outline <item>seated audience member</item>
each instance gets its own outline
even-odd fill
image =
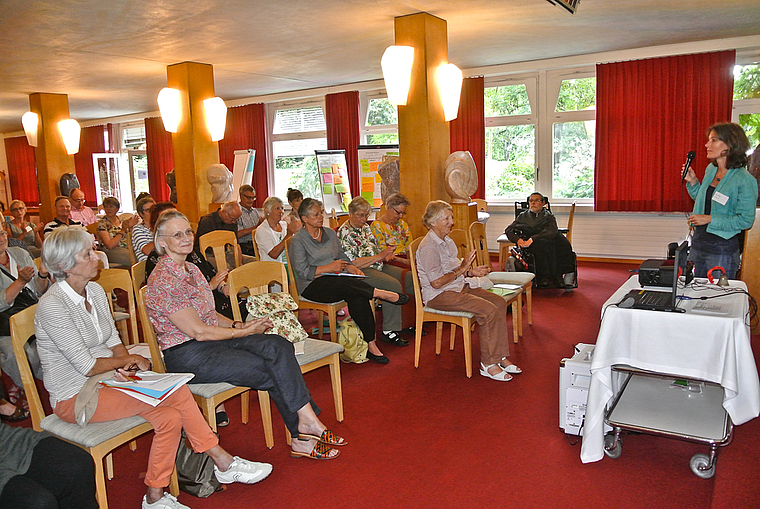
[[[6,397],[2,383],[0,383],[0,420],[6,422],[14,423],[22,421],[30,417],[30,413],[21,406],[17,406],[5,399]],[[2,491],[2,487],[0,486],[0,493]],[[0,473],[0,478],[4,474]],[[0,485],[2,485],[2,480],[0,480]],[[4,443],[3,442],[0,438],[0,443]],[[3,469],[0,466],[0,471]]]
[[[529,210],[520,213],[514,221],[506,228],[505,233],[511,242],[515,243],[518,247],[527,249],[535,258],[535,268],[538,287],[548,287],[555,286],[559,288],[571,289],[577,287],[576,278],[576,260],[569,241],[563,234],[559,233],[555,216],[544,207],[545,199],[541,193],[535,192],[528,196]]]
[[[338,233],[342,249],[355,267],[362,270],[367,277],[363,280],[371,286],[377,288],[400,294],[402,290],[400,280],[403,269],[384,263],[394,258],[394,247],[390,246],[381,251],[377,245],[376,240],[367,223],[370,212],[370,206],[366,199],[357,196],[348,205],[349,219],[339,228]],[[402,309],[398,306],[383,306],[382,341],[398,346],[408,346],[409,342],[401,337],[402,325]]]
[[[218,210],[212,213],[202,216],[198,224],[195,240],[195,248],[199,249],[199,239],[207,233],[214,231],[223,230],[230,231],[236,234],[238,228],[237,223],[242,215],[240,205],[234,201],[227,201]],[[227,265],[234,268],[234,253],[227,251]],[[209,248],[206,253],[202,253],[207,257],[213,257],[211,250]],[[218,268],[222,268],[218,263],[214,260]],[[251,257],[243,262],[252,261]]]
[[[142,221],[135,225],[132,230],[132,243],[136,259],[138,262],[146,260],[148,256],[154,248],[153,235],[150,226],[150,214],[155,202],[151,196],[147,194],[136,201],[137,211]]]
[[[21,240],[25,243],[29,251],[35,258],[40,256],[41,252],[41,244],[37,245],[35,231],[41,231],[45,225],[38,225],[32,222],[26,222],[25,217],[27,210],[25,203],[20,200],[12,200],[10,206],[11,220],[4,223],[4,225],[9,234],[9,238]]]
[[[54,202],[54,207],[56,215],[55,218],[44,226],[43,235],[47,235],[55,229],[61,226],[83,226],[82,223],[71,218],[71,205],[68,197],[62,196],[57,196]],[[39,240],[40,244],[44,239],[41,235]]]
[[[114,197],[105,197],[102,204],[106,215],[99,221],[96,234],[101,250],[106,253],[109,263],[117,264],[126,267],[131,266],[131,258],[128,250],[127,237],[130,231],[139,220],[139,216],[134,215],[122,221],[117,214],[120,208],[120,202]]]
[[[22,249],[8,246],[7,232],[0,230],[0,297],[0,311],[6,311],[12,308],[17,312],[35,304],[43,293],[47,290],[49,283],[49,275],[44,267],[39,272],[34,262],[28,253]],[[0,336],[0,368],[6,372],[16,386],[23,389],[21,377],[11,341],[8,318],[0,317],[4,324],[0,324],[0,329],[4,329]],[[35,340],[31,340],[24,346],[33,371],[37,378],[42,378],[40,363]]]
[[[92,456],[79,447],[52,436],[45,432],[37,432],[32,429],[19,427],[11,427],[0,423],[0,507],[10,508],[59,509],[97,509],[94,465]]]
[[[256,195],[255,189],[249,185],[242,185],[239,190],[241,215],[237,222],[237,238],[243,254],[254,256],[253,240],[252,233],[260,224],[262,219],[258,211],[254,206]]]
[[[287,265],[285,253],[285,241],[291,237],[302,227],[301,220],[294,220],[289,216],[284,215],[283,201],[276,197],[268,197],[263,203],[264,219],[254,234],[261,261],[278,261]]]
[[[371,229],[376,239],[378,247],[383,250],[390,246],[395,246],[394,255],[396,255],[393,261],[403,266],[409,267],[409,261],[405,258],[407,250],[413,239],[413,236],[407,222],[402,219],[406,215],[409,202],[405,196],[399,193],[390,196],[387,200],[385,204],[386,209],[384,214],[375,220],[371,225]]]
[[[291,208],[289,215],[294,219],[300,223],[300,216],[298,215],[298,211],[301,203],[304,197],[300,190],[292,188],[288,188],[286,198]]]
[[[150,369],[150,361],[139,355],[130,354],[123,345],[116,330],[105,292],[98,284],[91,281],[98,273],[98,258],[94,252],[90,235],[82,229],[61,227],[47,237],[43,246],[43,262],[50,271],[55,282],[40,300],[35,317],[35,330],[43,369],[45,386],[49,393],[51,406],[60,419],[73,423],[105,422],[139,415],[152,424],[155,430],[145,480],[147,491],[142,504],[143,509],[185,508],[175,498],[163,491],[169,483],[183,427],[194,450],[208,454],[214,460],[216,477],[223,483],[237,482],[256,483],[271,473],[271,465],[251,462],[231,455],[219,446],[218,440],[205,421],[187,386],[183,386],[154,407],[113,388],[95,386],[98,380],[110,378],[125,381],[131,372]],[[94,410],[92,403],[93,392],[96,397]]]
[[[186,258],[193,250],[192,230],[185,216],[177,211],[167,211],[159,217],[155,226],[156,249],[162,256],[148,280],[146,295],[146,307],[156,332],[168,371],[195,373],[194,382],[201,383],[223,382],[268,391],[293,438],[291,456],[318,459],[331,459],[339,456],[339,451],[329,447],[347,445],[345,440],[329,431],[317,416],[319,409],[312,399],[304,381],[291,342],[277,335],[263,333],[273,325],[268,317],[241,323],[218,314],[211,305],[210,288],[197,267],[186,262]]]
[[[488,265],[471,267],[475,257],[475,251],[470,251],[463,260],[457,258],[457,246],[448,236],[454,224],[452,207],[448,203],[439,200],[430,202],[427,206],[422,221],[429,231],[420,243],[416,255],[416,262],[423,300],[426,305],[436,309],[448,311],[466,311],[474,313],[479,326],[478,331],[481,355],[480,375],[498,381],[508,381],[512,378],[511,374],[522,373],[521,369],[509,361],[509,340],[506,321],[507,303],[503,297],[478,287],[471,287],[468,278],[485,276],[491,271]]]
[[[386,364],[390,361],[378,348],[375,338],[375,320],[370,299],[378,298],[399,306],[406,303],[410,300],[407,295],[375,288],[358,278],[332,275],[338,273],[363,274],[345,254],[335,231],[330,228],[323,227],[324,209],[322,202],[307,197],[301,204],[299,211],[304,227],[295,234],[290,244],[290,259],[297,282],[298,291],[303,297],[318,302],[332,302],[345,300],[352,318],[361,331],[364,339],[368,344],[367,358],[382,364]]]
[[[198,267],[212,290],[217,312],[228,318],[232,318],[231,300],[229,296],[229,286],[226,281],[228,270],[217,271],[198,249],[193,248],[192,252],[186,256],[186,260]],[[176,206],[170,202],[160,202],[153,207],[150,217],[153,226],[163,213],[171,210],[176,212]],[[146,261],[146,278],[150,275],[159,261],[160,257],[155,247],[150,253]],[[240,307],[242,316],[247,316],[246,299],[235,300]]]
[[[95,214],[91,208],[85,205],[85,193],[79,188],[75,188],[70,191],[69,196],[71,207],[70,218],[86,226],[97,222],[98,220]]]

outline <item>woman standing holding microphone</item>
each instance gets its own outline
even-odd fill
[[[708,141],[705,145],[711,164],[706,167],[704,179],[701,184],[693,169],[689,169],[685,177],[689,194],[695,201],[693,212],[687,219],[689,225],[694,229],[689,258],[694,262],[695,276],[704,278],[712,267],[722,267],[729,279],[734,279],[738,270],[741,248],[739,234],[753,225],[758,191],[755,179],[747,171],[747,153],[750,148],[749,142],[741,126],[733,123],[717,123],[707,130]]]

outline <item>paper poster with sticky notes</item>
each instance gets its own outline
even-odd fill
[[[322,194],[322,199],[326,213],[329,214],[333,208],[338,212],[348,212],[348,205],[352,198],[349,186],[348,172],[345,154],[345,150],[317,150],[315,153],[320,177],[319,181]]]
[[[384,155],[390,155],[399,156],[399,145],[358,145],[359,163],[359,176],[361,188],[360,193],[370,204],[373,208],[379,208],[382,204],[381,184],[382,179],[378,172],[378,168]]]

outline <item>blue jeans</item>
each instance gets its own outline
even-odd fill
[[[212,383],[225,382],[258,390],[268,391],[292,436],[296,438],[298,434],[298,416],[296,412],[309,402],[318,416],[320,410],[312,399],[305,383],[291,343],[279,335],[267,334],[253,334],[245,337],[218,341],[198,341],[192,340],[164,351],[167,372],[188,372],[195,373],[192,383]]]
[[[707,271],[717,266],[722,267],[725,271],[728,279],[735,279],[739,264],[740,256],[738,249],[730,253],[720,254],[714,254],[701,251],[692,246],[690,250],[688,259],[694,262],[694,273],[695,277],[703,278],[707,278]],[[714,275],[719,277],[719,274]]]

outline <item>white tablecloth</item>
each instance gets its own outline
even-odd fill
[[[697,300],[682,300],[681,304],[688,312],[678,313],[616,308],[613,304],[619,302],[632,288],[640,288],[637,276],[633,276],[611,296],[602,309],[602,321],[591,365],[591,378],[584,427],[581,460],[585,463],[603,459],[604,421],[605,407],[619,391],[617,379],[611,369],[612,365],[623,364],[646,370],[715,382],[724,388],[723,406],[735,424],[742,424],[760,414],[760,385],[751,347],[747,313],[748,302],[747,295],[739,294],[706,301],[726,305],[726,315],[712,315],[690,312]],[[695,291],[690,288],[678,293],[690,296],[716,295],[720,290]],[[747,289],[743,282],[731,280],[731,287]]]

